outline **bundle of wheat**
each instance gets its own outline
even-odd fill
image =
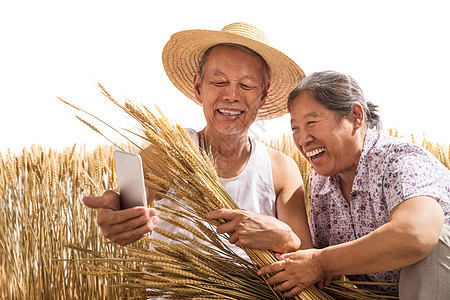
[[[148,156],[153,163],[146,166],[147,179],[146,184],[160,196],[172,201],[175,206],[166,208],[171,215],[169,220],[180,219],[193,219],[197,217],[198,221],[194,226],[189,223],[188,231],[201,239],[205,236],[213,234],[215,237],[214,231],[201,224],[218,225],[226,220],[206,220],[205,216],[209,211],[221,208],[239,209],[222,186],[212,164],[205,153],[200,153],[184,129],[180,126],[171,124],[159,110],[160,115],[156,116],[144,106],[140,108],[128,102],[124,106],[115,101],[104,88],[100,85],[103,94],[142,125],[145,135],[139,135],[152,146],[141,154]],[[186,297],[185,293],[199,292],[199,286],[206,294],[201,297],[209,295],[226,296],[230,287],[216,282],[213,291],[208,288],[211,284],[210,277],[204,278],[198,278],[197,285],[187,284],[191,281],[182,281],[175,292],[165,285],[167,276],[160,276],[161,282],[153,278],[143,287],[152,289],[165,294],[169,291],[169,294],[176,298]],[[255,273],[261,267],[277,261],[274,255],[271,251],[244,249],[253,262],[253,266],[246,266]],[[175,241],[189,242],[191,251],[202,251],[208,254],[214,254],[215,250],[211,250],[211,246],[205,246],[193,239],[181,236],[172,236],[170,232],[161,233]],[[301,299],[330,299],[330,297],[313,286],[310,286],[296,298]],[[220,239],[216,238],[207,240],[212,246],[219,249],[222,254],[226,253],[229,257],[237,257],[231,250],[224,247]],[[234,292],[238,290],[253,293],[254,287],[247,291],[243,285],[241,288],[233,287]],[[242,266],[237,264],[235,266],[237,273],[241,273]],[[282,297],[280,293],[273,291],[274,299]],[[157,269],[161,272],[170,271],[170,267]],[[161,245],[156,245],[155,250],[162,251]],[[95,127],[83,120],[85,124],[98,131]],[[263,277],[254,277],[261,282],[265,282]],[[179,251],[172,251],[173,255],[180,255]],[[173,246],[165,245],[164,251]],[[242,258],[234,260],[242,263]],[[77,109],[82,110],[74,105],[68,104]],[[181,207],[182,211],[175,209]],[[180,243],[174,243],[175,247]],[[209,233],[204,232],[208,229]],[[170,187],[168,191],[166,187]]]
[[[171,216],[169,221],[186,229],[187,236],[171,236],[161,231],[175,242],[170,244],[146,238],[126,248],[112,244],[103,238],[96,225],[96,212],[85,208],[79,200],[85,195],[98,195],[105,189],[116,186],[112,155],[114,147],[106,146],[96,148],[93,152],[88,152],[82,147],[67,148],[61,151],[34,146],[18,155],[9,152],[0,154],[0,299],[53,299],[116,299],[155,296],[179,298],[184,294],[186,298],[219,298],[223,299],[252,298],[276,299],[281,297],[273,292],[256,273],[256,266],[236,256],[225,247],[213,229],[204,223],[203,214],[210,209],[200,205],[188,207],[193,210],[182,209],[189,203],[184,200],[192,195],[185,191],[179,198],[175,192],[169,194],[179,203],[171,207],[160,207]],[[354,284],[335,282],[325,290],[329,296],[348,299],[377,299],[389,297],[360,289],[355,289]],[[270,144],[295,159],[299,166],[307,189],[308,178],[311,168],[295,147],[290,137],[285,136],[281,139],[274,139]],[[449,169],[450,152],[448,146],[431,142],[424,138],[421,145],[438,157]],[[209,180],[209,170],[204,174],[190,168],[190,161],[186,166],[181,164],[185,171],[177,180],[177,184],[188,184],[180,179],[189,174],[196,180]],[[213,185],[206,189],[201,185],[195,187],[197,195],[202,195],[200,204],[205,203],[209,193],[216,194],[219,190]],[[136,152],[138,147],[128,144],[118,145],[126,151]],[[163,137],[176,142],[181,138],[176,135]],[[161,121],[163,132],[157,132],[165,135],[165,123]],[[167,152],[166,144],[162,144],[160,148]],[[392,136],[398,135],[397,131],[391,131]],[[180,152],[182,159],[187,153]],[[170,176],[180,176],[174,173]],[[150,184],[158,183],[153,180]]]
[[[248,265],[225,246],[215,232],[204,224],[215,225],[222,224],[226,220],[205,220],[206,212],[220,208],[238,209],[236,205],[221,185],[213,166],[205,153],[200,153],[187,134],[179,125],[172,125],[161,112],[156,116],[144,106],[140,107],[127,102],[124,107],[113,99],[102,86],[100,86],[105,96],[140,123],[144,130],[144,134],[136,134],[152,145],[141,154],[148,156],[153,163],[146,166],[148,178],[145,183],[162,197],[172,201],[173,206],[164,208],[170,217],[165,220],[188,231],[188,236],[173,234],[163,230],[158,231],[173,241],[170,245],[156,240],[148,240],[155,247],[151,250],[140,249],[140,254],[130,259],[140,258],[134,262],[144,264],[144,268],[127,269],[120,265],[120,260],[115,260],[117,268],[115,272],[119,272],[127,278],[130,286],[141,289],[140,294],[145,296],[156,295],[171,298],[208,298],[212,297],[240,299],[249,298],[279,299],[283,296],[264,284],[265,278],[257,277],[254,273],[261,267],[277,261],[272,251],[244,249],[254,264]],[[224,256],[231,265],[226,268],[236,270],[227,274],[234,274],[226,280],[220,277],[218,281],[211,280],[210,273],[199,272],[199,268],[205,269],[205,262],[213,261],[222,261]],[[328,295],[314,286],[310,286],[294,298],[301,299],[333,299]],[[262,284],[260,291],[264,291],[264,298],[255,294],[254,283],[249,286],[238,276],[244,273],[246,278]],[[333,294],[344,296],[350,294],[357,299],[359,292],[345,291],[345,285],[334,289]],[[153,258],[164,252],[165,260]],[[98,132],[94,126],[81,119],[86,124]],[[182,268],[174,268],[175,261]],[[193,258],[204,263],[194,263]],[[248,275],[242,270],[250,270]],[[145,261],[152,262],[145,266]],[[68,103],[77,109],[81,109]]]

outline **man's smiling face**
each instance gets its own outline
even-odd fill
[[[218,46],[211,50],[203,70],[203,79],[197,74],[194,79],[197,100],[202,104],[208,128],[222,134],[230,135],[246,133],[248,129],[255,119],[259,108],[264,104],[265,97],[263,85],[264,69],[263,63],[259,57],[254,56],[239,49],[227,46]]]

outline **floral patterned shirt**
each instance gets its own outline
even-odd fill
[[[436,198],[444,211],[446,224],[450,224],[450,171],[433,155],[419,146],[368,129],[354,180],[350,197],[350,207],[340,192],[339,176],[322,176],[313,171],[310,177],[310,189],[309,196],[312,208],[309,223],[314,246],[320,248],[343,243],[363,237],[389,221],[390,212],[399,204],[412,197],[424,195]],[[348,276],[351,280],[385,282],[398,282],[400,269],[392,271],[361,275]],[[396,287],[392,288],[386,290],[396,291]]]

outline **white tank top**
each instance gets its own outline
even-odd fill
[[[239,207],[243,209],[271,216],[276,216],[276,196],[273,181],[271,163],[269,155],[265,145],[258,141],[251,139],[251,155],[244,170],[237,176],[233,178],[219,178],[222,185]],[[160,220],[156,227],[175,233],[182,233],[194,238],[191,234],[169,223]],[[197,147],[199,147],[198,135],[196,131],[188,128],[186,130]],[[230,245],[226,240],[226,244],[237,254],[246,259],[248,258],[243,250],[233,245]],[[169,242],[167,238],[153,231],[151,237]],[[166,199],[156,200],[156,210],[158,205],[163,204],[171,205],[170,201]],[[166,215],[166,214],[158,212],[157,214]]]
[[[276,208],[275,204],[276,198],[273,181],[271,163],[270,158],[265,145],[258,141],[251,139],[251,155],[244,170],[237,176],[233,178],[218,178],[225,189],[240,208],[255,212],[261,213],[267,215],[275,216],[276,212]],[[186,129],[196,146],[199,147],[198,133],[192,129]]]

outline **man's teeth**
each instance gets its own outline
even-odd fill
[[[238,115],[242,114],[242,111],[235,110],[219,109],[218,108],[219,113],[224,114],[222,115],[227,115],[231,116]]]
[[[306,155],[307,157],[311,157],[316,155],[326,150],[324,149],[326,148],[317,148],[319,149],[315,149],[306,153]]]

